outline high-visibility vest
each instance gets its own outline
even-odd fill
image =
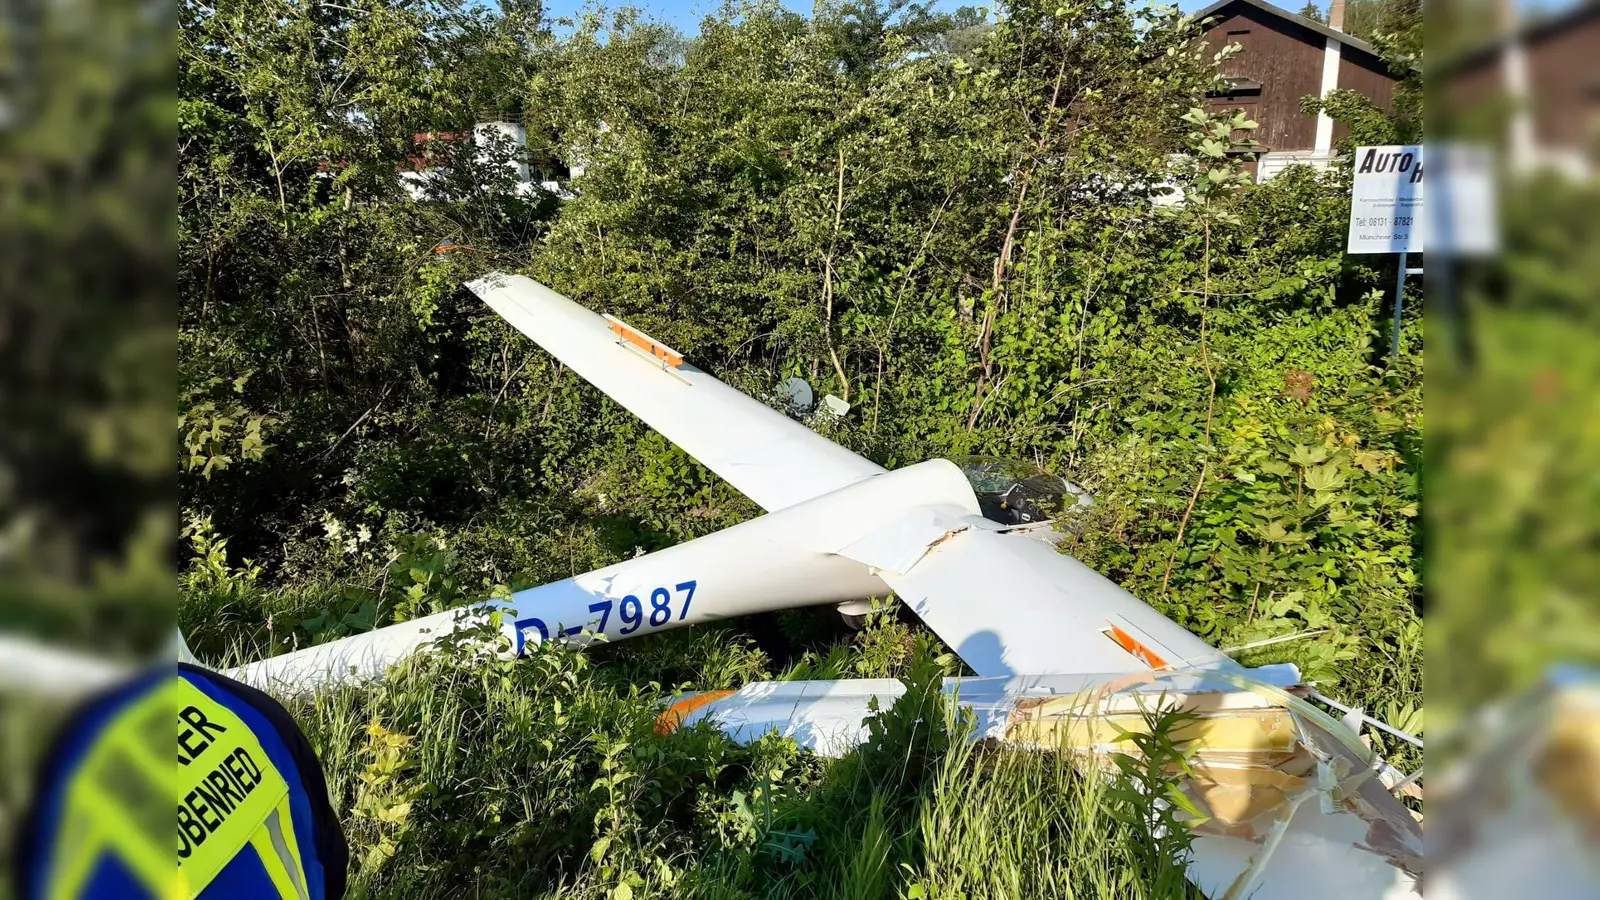
[[[21,896],[27,900],[79,900],[83,898],[148,898],[152,900],[219,900],[223,898],[262,898],[266,900],[338,900],[344,893],[348,850],[329,802],[320,763],[286,711],[267,695],[204,669],[180,663],[178,671],[162,667],[87,703],[69,722],[42,769],[36,800],[20,840]],[[177,722],[177,761],[170,755],[173,722]],[[177,813],[176,850],[173,846],[173,802]]]

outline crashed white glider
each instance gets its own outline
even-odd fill
[[[373,678],[427,644],[466,625],[482,625],[497,610],[510,653],[539,641],[617,640],[696,623],[803,606],[840,604],[894,593],[982,679],[961,690],[964,703],[979,693],[993,707],[1043,722],[1001,736],[1035,745],[1059,738],[1092,753],[1103,744],[1101,731],[1069,728],[1065,711],[1098,685],[1151,676],[1186,679],[1170,696],[1207,710],[1209,735],[1224,742],[1212,770],[1224,786],[1199,795],[1232,806],[1235,822],[1197,842],[1190,877],[1213,897],[1385,897],[1411,894],[1420,876],[1420,830],[1405,809],[1374,781],[1379,763],[1347,733],[1330,740],[1327,727],[1270,682],[1290,683],[1279,669],[1265,682],[1112,582],[1052,546],[1049,530],[990,519],[966,472],[953,462],[935,459],[890,472],[684,362],[680,353],[609,316],[600,316],[522,275],[492,274],[467,285],[510,324],[765,509],[765,515],[711,535],[553,584],[238,667],[226,674],[271,691],[290,694]],[[849,695],[845,703],[790,704],[789,717],[827,708],[858,726],[871,696],[896,697],[894,684],[842,683],[810,689]],[[783,727],[784,715],[718,697],[720,711],[763,728]],[[1035,708],[1053,696],[1060,708]]]
[[[802,424],[690,366],[674,351],[610,317],[603,317],[523,276],[494,274],[467,285],[513,326],[768,511],[766,515],[702,538],[476,607],[468,613],[450,611],[243,666],[229,674],[259,686],[295,693],[328,682],[372,677],[466,619],[500,608],[512,648],[552,639],[583,640],[585,631],[614,641],[681,625],[803,606],[838,603],[895,593],[979,675],[1097,673],[1186,666],[1236,670],[1238,665],[1104,577],[1057,550],[1035,530],[986,519],[967,475],[949,460],[931,460],[890,472],[828,440]]]

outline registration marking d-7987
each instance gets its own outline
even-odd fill
[[[614,611],[620,624],[616,633],[620,636],[631,636],[643,628],[654,629],[663,628],[675,621],[684,621],[691,607],[698,580],[691,579],[674,585],[677,597],[666,587],[655,587],[646,594],[647,601],[634,594],[626,594],[619,600],[604,596],[587,607],[592,616],[586,623],[569,627],[558,627],[560,637],[573,637],[588,631],[597,635],[606,634]],[[515,621],[516,651],[519,656],[524,652],[529,631],[536,631],[540,643],[550,640],[551,630],[541,617],[526,617]]]

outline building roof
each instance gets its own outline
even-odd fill
[[[1343,44],[1374,55],[1380,55],[1376,49],[1369,43],[1325,24],[1285,10],[1263,0],[1217,0],[1194,14],[1195,21],[1203,21],[1230,5],[1240,3],[1252,6],[1267,13],[1336,40]]]
[[[1500,34],[1452,59],[1441,68],[1441,74],[1448,76],[1455,75],[1484,63],[1497,59],[1511,43],[1536,44],[1548,38],[1565,33],[1600,15],[1600,0],[1586,0],[1556,13],[1535,18],[1526,16],[1511,35]]]

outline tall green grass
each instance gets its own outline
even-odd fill
[[[950,661],[919,641],[901,672],[908,694],[868,720],[869,740],[838,761],[814,757],[775,735],[741,748],[707,725],[656,735],[655,718],[672,687],[636,679],[645,663],[669,650],[641,644],[628,659],[620,645],[596,655],[545,647],[522,660],[482,662],[448,654],[416,659],[379,686],[325,692],[292,707],[327,767],[329,785],[352,847],[352,896],[378,898],[582,897],[801,898],[1136,898],[1193,896],[1172,854],[1153,856],[1144,849],[1171,836],[1141,832],[1143,798],[1105,778],[1086,776],[1063,754],[1024,751],[969,741],[968,727],[938,688]],[[749,648],[720,631],[720,645],[690,631],[670,643],[676,668],[735,679],[749,676]],[[804,663],[840,668],[839,653],[860,654],[870,640]]]

